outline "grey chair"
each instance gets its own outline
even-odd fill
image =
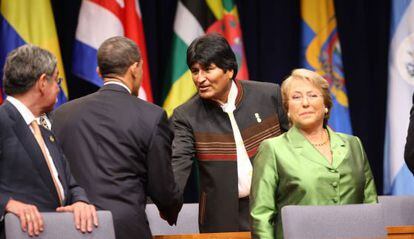
[[[192,204],[184,204],[178,216],[177,224],[173,226],[169,226],[167,222],[160,218],[159,212],[157,207],[153,204],[147,204],[146,208],[146,212],[152,234],[155,235],[162,235],[185,234],[190,234],[199,233],[198,222],[198,212],[199,208],[197,203]]]
[[[285,239],[320,239],[331,238],[376,237],[387,236],[384,226],[382,216],[382,208],[380,204],[353,204],[351,205],[329,206],[286,206],[282,208],[282,214],[283,234]]]
[[[414,196],[378,196],[379,203],[381,203],[383,208],[383,212],[384,222],[386,226],[413,225],[414,225]]]
[[[113,221],[111,212],[107,211],[97,211],[99,226],[94,229],[92,233],[82,233],[75,228],[74,221],[72,213],[59,213],[53,212],[45,213],[41,213],[44,221],[44,230],[39,236],[34,238],[45,239],[115,239]],[[22,231],[18,217],[13,214],[9,213],[5,215],[5,225],[6,239],[33,239],[28,234]]]

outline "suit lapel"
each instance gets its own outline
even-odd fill
[[[14,122],[13,129],[17,137],[21,143],[28,156],[30,161],[35,167],[51,194],[58,200],[58,196],[49,170],[44,157],[42,151],[29,127],[26,123],[23,118],[17,110],[12,104],[8,103],[7,104],[6,108],[11,118]]]
[[[42,134],[42,136],[52,158],[54,164],[58,173],[58,176],[63,188],[63,189],[67,188],[67,183],[64,176],[64,168],[62,162],[63,161],[59,159],[63,156],[62,155],[59,149],[54,136],[50,130],[46,129],[42,126],[40,127]],[[66,195],[66,189],[65,191],[64,189],[65,193]]]
[[[309,142],[302,134],[297,127],[293,126],[292,126],[290,130],[287,133],[289,141],[290,141],[299,155],[303,158],[307,160],[309,160],[313,162],[330,168],[331,166],[328,162],[326,158],[316,149]]]
[[[346,145],[344,141],[338,134],[333,131],[328,127],[328,131],[330,138],[331,144],[331,148],[333,159],[332,167],[336,169],[336,168],[340,167],[339,166],[347,156],[349,152],[349,148]]]

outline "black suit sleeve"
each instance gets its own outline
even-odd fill
[[[172,133],[169,128],[166,114],[164,110],[153,133],[147,157],[148,183],[147,187],[148,193],[151,198],[170,225],[175,224],[183,202],[182,197],[176,184],[174,178],[171,163],[171,149]]]
[[[183,193],[189,176],[192,170],[193,158],[195,154],[194,139],[193,133],[191,128],[189,127],[184,115],[183,115],[179,109],[176,109],[171,119],[171,127],[174,133],[174,138],[172,146],[173,148],[172,164],[176,181],[178,183],[181,193]]]
[[[9,194],[4,192],[0,192],[0,217],[2,217],[5,213],[5,208],[10,198],[10,196]],[[2,128],[6,127],[4,125],[0,123],[0,143],[1,141],[0,148],[0,160],[3,160],[3,155],[2,148],[3,148],[1,144],[3,144],[3,135],[4,129]],[[0,118],[1,121],[3,119],[1,118]],[[0,231],[1,233],[1,229]]]
[[[408,131],[406,141],[404,156],[405,161],[408,167],[413,174],[414,172],[414,105],[413,105],[410,112],[410,118]]]
[[[84,189],[78,185],[71,172],[70,167],[64,155],[62,155],[63,161],[63,165],[65,172],[66,182],[68,182],[68,194],[70,198],[69,199],[66,204],[68,205],[80,201],[82,201],[86,203],[90,203],[86,195],[86,193]]]

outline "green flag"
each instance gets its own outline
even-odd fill
[[[190,71],[186,64],[186,51],[191,42],[196,38],[207,33],[218,33],[223,35],[227,40],[235,53],[239,67],[236,79],[243,80],[248,80],[248,74],[245,56],[239,19],[236,4],[231,0],[207,0],[203,1],[185,0],[178,1],[174,27],[174,32],[171,58],[169,63],[168,74],[168,86],[164,88],[165,98],[163,106],[170,117],[175,108],[188,100],[196,93],[196,89],[193,83]]]

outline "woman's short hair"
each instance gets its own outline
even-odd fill
[[[333,106],[332,99],[329,88],[329,82],[325,79],[319,74],[313,71],[301,68],[300,69],[296,69],[292,71],[291,75],[284,80],[281,86],[283,105],[286,112],[288,112],[289,98],[290,86],[292,81],[297,80],[303,80],[307,81],[311,83],[321,91],[323,98],[325,107],[329,110],[325,115],[323,125],[326,126],[329,118],[332,106]]]
[[[190,69],[193,65],[197,63],[201,65],[201,67],[206,68],[213,64],[214,64],[221,69],[226,72],[229,70],[233,70],[234,73],[232,79],[236,77],[238,68],[237,61],[234,53],[231,47],[227,41],[224,37],[218,34],[214,33],[215,34],[207,34],[197,38],[191,43],[187,50],[187,64]]]

